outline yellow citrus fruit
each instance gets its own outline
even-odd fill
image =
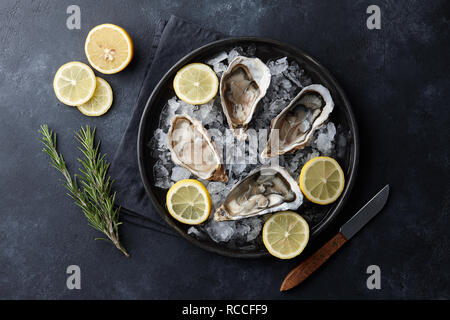
[[[95,74],[89,66],[81,62],[73,61],[74,62],[69,62],[61,66],[56,73],[53,82],[53,87],[57,98],[63,103],[70,106],[74,106],[82,104],[88,101],[94,94],[96,86]]]
[[[265,222],[262,235],[264,245],[270,254],[281,259],[290,259],[299,255],[303,251],[307,244],[309,239],[309,228],[308,224],[300,215],[295,212],[289,211],[283,211],[285,212],[280,212],[273,215]]]
[[[208,191],[202,183],[193,179],[185,179],[179,181],[172,186],[167,193],[166,202],[168,210],[172,217],[183,223],[193,225],[199,224],[208,219],[211,211],[211,199]]]
[[[92,67],[98,71],[105,74],[112,74],[123,70],[130,62],[133,56],[133,45],[130,35],[122,28],[113,24],[104,24],[94,27],[88,34],[85,44],[85,52],[88,60]]]
[[[194,63],[187,65],[178,71],[173,81],[173,85],[176,95],[185,102],[194,105],[203,104],[209,102],[217,94],[219,83],[218,79],[214,71],[207,65],[199,63]]]
[[[323,205],[329,204],[335,201],[341,194],[344,188],[345,180],[343,170],[335,159],[328,157],[317,157],[308,161],[303,167],[300,174],[299,182],[301,190],[308,200],[315,203]]]
[[[98,116],[102,115],[108,111],[112,104],[113,100],[113,93],[111,87],[106,80],[96,76],[97,85],[93,96],[90,100],[83,104],[77,107],[79,111],[88,116]]]

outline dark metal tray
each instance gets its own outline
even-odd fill
[[[165,198],[167,190],[155,187],[153,179],[153,167],[155,160],[151,155],[152,150],[148,145],[158,124],[160,112],[168,100],[175,95],[172,85],[173,79],[177,71],[185,65],[194,62],[202,62],[220,52],[240,46],[245,47],[252,44],[256,46],[256,56],[265,61],[287,56],[289,60],[295,60],[308,74],[312,78],[313,82],[322,84],[329,89],[335,103],[331,119],[336,123],[341,124],[350,134],[350,138],[347,144],[345,155],[340,161],[346,177],[346,186],[340,198],[333,204],[326,206],[317,206],[317,218],[310,222],[310,242],[316,239],[339,213],[349,196],[355,180],[359,157],[359,140],[357,127],[350,103],[342,89],[328,71],[315,60],[299,49],[281,42],[264,38],[248,37],[240,37],[221,40],[206,45],[195,50],[177,62],[164,76],[153,91],[147,103],[141,118],[138,136],[138,159],[141,178],[152,203],[163,219],[183,237],[192,243],[206,250],[221,254],[226,256],[252,258],[263,257],[269,255],[265,248],[256,249],[252,251],[240,249],[232,249],[209,240],[201,241],[187,234],[189,226],[178,222],[170,216],[165,207]],[[297,210],[301,214],[302,206]]]

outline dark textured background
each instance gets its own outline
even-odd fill
[[[71,299],[94,298],[200,298],[328,299],[353,298],[359,299],[450,298],[449,221],[450,198],[449,177],[449,45],[449,1],[161,1],[2,1],[0,5],[0,201],[0,298],[62,298]],[[271,258],[260,260],[242,260],[227,258],[203,251],[182,240],[125,224],[121,230],[124,243],[131,253],[132,259],[126,259],[110,244],[92,239],[99,235],[88,226],[80,211],[65,194],[61,186],[59,173],[50,167],[37,139],[39,124],[46,123],[58,133],[60,149],[72,169],[77,168],[73,131],[86,123],[97,127],[103,150],[112,157],[129,120],[147,64],[147,53],[158,18],[168,18],[172,13],[209,28],[236,36],[245,35],[270,37],[295,45],[309,53],[331,71],[347,93],[353,105],[361,136],[361,153],[359,177],[341,220],[352,214],[386,183],[391,183],[391,198],[381,214],[329,261],[327,265],[301,286],[283,295],[278,292],[282,279],[301,260],[281,261]],[[93,26],[106,22],[122,25],[130,34],[135,44],[135,57],[130,66],[118,75],[106,76],[114,91],[115,104],[107,115],[94,119],[85,117],[75,109],[61,105],[54,96],[52,85],[53,76],[59,66],[70,60],[86,61],[83,46],[87,33]],[[66,289],[66,267],[72,264],[80,265],[82,274],[82,290]],[[382,30],[366,29],[366,8],[371,4],[380,5],[382,13]],[[382,290],[369,291],[366,287],[366,267],[372,264],[380,265]],[[81,30],[67,30],[66,25],[66,7],[77,3],[81,9]],[[336,225],[327,236],[336,231]]]

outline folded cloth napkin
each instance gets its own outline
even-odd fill
[[[139,170],[137,156],[137,141],[138,129],[142,113],[148,99],[156,85],[164,75],[177,61],[190,52],[201,46],[224,37],[222,34],[210,31],[172,15],[168,21],[160,21],[156,28],[151,47],[148,54],[149,63],[146,68],[146,73],[141,86],[133,114],[111,164],[110,171],[111,176],[115,179],[114,188],[117,193],[117,201],[122,207],[122,211],[128,218],[133,217],[139,220],[150,222],[152,228],[163,233],[166,226],[155,211],[142,183]]]

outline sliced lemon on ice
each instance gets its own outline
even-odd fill
[[[96,81],[95,74],[89,66],[81,62],[73,61],[74,62],[69,62],[61,66],[56,73],[54,78],[53,85],[56,96],[61,102],[67,105],[72,106],[80,105],[88,101],[94,94],[96,86]]]
[[[199,63],[193,63],[188,65],[187,65],[178,71],[173,81],[173,85],[176,95],[185,102],[194,105],[203,104],[209,102],[217,94],[219,82],[215,72],[207,65]]]
[[[122,28],[113,24],[104,24],[94,27],[88,34],[85,44],[85,52],[88,60],[92,67],[102,73],[107,74],[112,74],[123,70],[130,62],[133,56],[133,45],[130,35]]]
[[[290,259],[298,255],[303,251],[307,244],[309,239],[309,227],[307,222],[297,213],[290,211],[283,211],[285,212],[280,212],[273,215],[265,222],[262,235],[264,245],[270,254],[281,259]]]
[[[193,179],[185,179],[179,181],[172,186],[167,193],[166,200],[168,210],[172,217],[183,223],[193,225],[199,224],[208,219],[211,211],[211,199],[208,191],[202,183]]]
[[[87,116],[99,116],[104,114],[108,111],[112,104],[113,100],[113,93],[111,87],[108,82],[103,79],[99,77],[96,77],[97,85],[93,96],[90,100],[83,104],[79,106],[77,106],[78,110]]]
[[[318,204],[325,205],[334,202],[341,194],[344,188],[345,180],[343,170],[335,159],[328,157],[317,157],[308,161],[302,168],[299,180],[301,190],[308,200]]]

